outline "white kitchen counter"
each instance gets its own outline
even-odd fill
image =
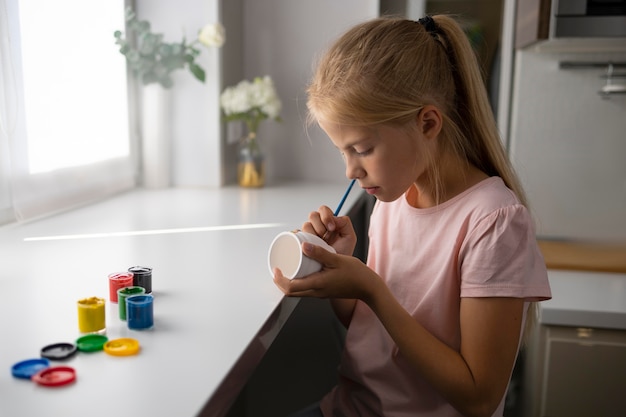
[[[271,239],[279,232],[300,227],[311,211],[324,204],[334,209],[348,185],[347,181],[339,184],[305,184],[295,183],[269,186],[263,189],[242,189],[234,186],[220,189],[196,189],[136,190],[99,203],[37,221],[0,227],[0,314],[2,318],[0,352],[0,416],[14,417],[43,415],[74,416],[166,416],[223,415],[297,303],[297,299],[286,299],[273,283],[265,260]],[[52,343],[75,342],[78,336],[76,300],[96,296],[107,299],[106,334],[109,339],[132,337],[139,341],[142,349],[137,356],[115,357],[102,352],[78,354],[66,361],[51,363],[76,368],[77,382],[64,387],[46,388],[11,376],[10,368],[15,362],[39,357],[41,347]],[[108,302],[108,275],[136,265],[153,267],[154,327],[146,331],[131,331],[118,319],[117,305]],[[356,201],[361,190],[355,188],[343,208],[345,214]]]
[[[626,274],[616,273],[564,270],[549,270],[549,279],[553,296],[551,300],[539,303],[540,309],[540,322],[545,325],[569,326],[626,330]]]

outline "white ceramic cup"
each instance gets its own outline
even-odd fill
[[[333,253],[336,253],[335,249],[329,245],[322,239],[316,235],[301,231],[280,232],[273,240],[270,246],[268,254],[268,264],[270,272],[273,275],[274,268],[279,268],[285,277],[291,279],[304,277],[322,269],[322,265],[318,262],[306,256],[302,252],[302,243],[307,242],[320,246]]]

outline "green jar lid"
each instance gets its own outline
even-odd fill
[[[77,349],[83,352],[93,352],[102,350],[104,345],[108,340],[107,336],[96,334],[91,334],[80,337],[76,341]]]

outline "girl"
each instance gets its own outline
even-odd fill
[[[324,397],[311,415],[338,416],[501,416],[508,385],[526,321],[531,322],[533,302],[551,298],[544,261],[538,249],[524,194],[502,147],[474,52],[460,26],[450,17],[439,15],[414,21],[396,18],[379,18],[356,26],[340,37],[321,60],[308,89],[308,107],[311,119],[318,123],[345,158],[347,178],[356,178],[362,189],[378,198],[371,217],[367,266],[351,255],[357,239],[348,217],[334,217],[331,209],[325,206],[310,215],[302,230],[321,236],[338,251],[336,255],[315,246],[303,244],[303,253],[323,263],[323,270],[302,279],[288,280],[276,268],[273,281],[288,296],[329,297],[339,319],[347,328],[338,385]]]

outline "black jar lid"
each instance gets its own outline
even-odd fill
[[[148,295],[152,292],[152,268],[143,266],[134,266],[129,268],[128,267],[128,272],[133,273],[133,285],[143,287]]]
[[[77,351],[76,345],[69,343],[54,343],[46,346],[42,348],[40,353],[41,357],[52,360],[63,360],[69,358],[74,355]]]
[[[132,272],[135,275],[151,275],[152,271],[152,268],[143,266],[134,266],[129,268],[128,267],[128,272]]]

